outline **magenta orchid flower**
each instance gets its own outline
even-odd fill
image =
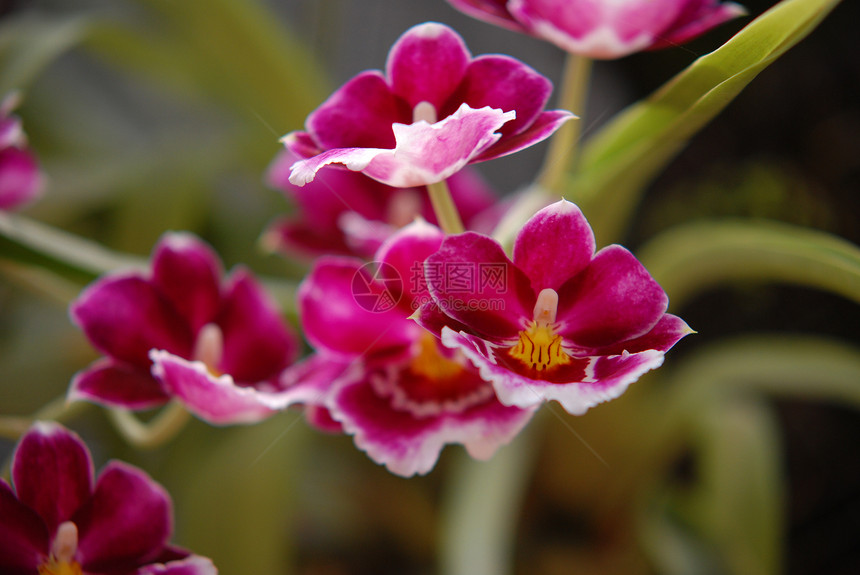
[[[288,150],[284,150],[274,160],[268,171],[267,178],[271,186],[280,190],[295,203],[299,214],[277,220],[264,234],[263,243],[271,248],[291,255],[316,256],[327,254],[354,255],[364,258],[371,258],[385,240],[398,229],[410,223],[419,216],[435,225],[436,219],[427,194],[416,188],[396,188],[383,184],[360,173],[334,168],[324,168],[314,181],[302,187],[289,183],[290,168],[298,158]],[[468,167],[449,178],[448,184],[454,202],[468,229],[485,232],[491,231],[502,215],[504,207],[476,170]]]
[[[22,438],[15,452],[11,472],[15,490],[0,477],[0,573],[18,575],[217,575],[217,570],[209,559],[191,554],[168,543],[172,532],[172,505],[168,492],[141,470],[119,461],[108,462],[95,481],[91,454],[77,435],[54,423],[36,423]]]
[[[171,233],[164,236],[153,251],[151,273],[128,272],[103,277],[86,288],[70,308],[73,321],[81,327],[93,346],[107,355],[74,377],[68,399],[83,399],[109,406],[137,410],[160,406],[173,397],[183,403],[190,412],[213,424],[251,423],[268,416],[280,408],[278,376],[297,357],[298,341],[274,304],[249,272],[240,268],[222,283],[221,262],[209,246],[190,234]]]
[[[13,210],[24,206],[39,197],[44,185],[44,180],[35,157],[27,146],[27,142],[20,119],[10,114],[18,102],[17,94],[12,94],[0,101],[0,210]]]
[[[665,352],[692,330],[679,318],[666,312],[669,298],[629,250],[614,244],[594,253],[595,242],[592,230],[577,206],[564,200],[539,211],[527,222],[515,240],[512,262],[494,239],[472,232],[448,237],[425,264],[426,279],[433,301],[423,305],[415,320],[441,336],[443,344],[468,356],[486,380],[491,381],[502,404],[523,407],[535,406],[547,400],[556,400],[571,414],[581,414],[598,403],[615,398],[644,373],[661,365]],[[495,282],[477,286],[462,282],[462,270],[478,269],[496,269]]]
[[[445,443],[460,443],[475,459],[488,459],[498,447],[510,441],[528,422],[534,410],[503,406],[497,399],[490,384],[483,380],[462,353],[442,347],[436,338],[409,318],[416,306],[429,298],[423,280],[422,261],[440,247],[443,235],[439,229],[419,220],[399,231],[385,242],[376,256],[378,271],[356,258],[331,256],[321,258],[299,288],[299,304],[304,333],[316,352],[310,359],[285,373],[295,400],[317,408],[313,415],[318,426],[351,434],[357,446],[393,473],[404,476],[427,473],[433,468]]]
[[[663,48],[684,43],[720,24],[746,13],[743,7],[735,3],[716,0],[448,0],[455,8],[484,21],[529,34],[553,43],[563,50],[596,59],[616,59],[639,51]]]
[[[445,180],[469,163],[494,159],[528,147],[548,137],[573,115],[567,111],[543,111],[552,88],[549,80],[519,61],[503,55],[489,55],[473,58],[459,34],[439,23],[425,23],[412,28],[399,38],[389,53],[385,73],[375,70],[363,72],[345,84],[307,118],[306,132],[292,132],[282,139],[289,150],[304,159],[294,165],[289,181],[300,186],[313,180],[318,170],[329,164],[340,164],[394,187],[420,186]]]

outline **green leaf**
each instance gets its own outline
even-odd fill
[[[671,229],[657,236],[639,250],[637,255],[656,280],[661,284],[676,308],[697,292],[720,283],[739,280],[763,280],[788,282],[830,291],[860,303],[860,247],[827,233],[775,222],[729,221],[725,222],[698,222]]]
[[[84,284],[107,272],[123,268],[143,268],[146,264],[142,259],[110,251],[99,244],[69,233],[14,214],[0,213],[0,261],[4,260],[48,270],[62,277]]]
[[[37,75],[57,57],[80,41],[87,30],[87,20],[82,17],[48,18],[42,15],[26,14],[21,16],[5,18],[0,23],[0,96],[14,90],[24,90]]]
[[[860,348],[833,340],[814,336],[759,335],[734,338],[728,341],[711,345],[686,360],[671,372],[671,381],[666,385],[677,394],[673,399],[674,405],[665,411],[667,418],[690,411],[694,406],[712,401],[722,395],[758,393],[779,396],[796,397],[845,404],[860,410]]]
[[[632,106],[618,116],[584,147],[579,173],[570,181],[570,197],[579,203],[600,236],[600,244],[612,242],[622,234],[642,192],[648,184],[694,135],[732,101],[759,73],[812,31],[840,0],[784,0],[753,21],[719,49],[700,58],[649,98]]]

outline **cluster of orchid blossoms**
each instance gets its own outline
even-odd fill
[[[197,417],[217,425],[256,422],[296,403],[304,406],[307,421],[320,429],[351,434],[357,446],[394,473],[405,476],[431,471],[446,443],[459,443],[476,459],[485,459],[518,434],[541,405],[553,399],[571,414],[582,414],[598,403],[617,397],[645,372],[661,365],[665,352],[691,331],[681,319],[667,313],[668,296],[629,251],[615,244],[597,251],[592,230],[577,205],[563,200],[541,209],[520,228],[510,258],[500,243],[489,234],[505,209],[469,164],[507,155],[543,140],[574,117],[570,112],[544,109],[552,88],[550,81],[522,62],[503,55],[472,56],[458,33],[439,23],[427,23],[410,28],[392,47],[384,71],[365,71],[346,83],[307,118],[306,130],[284,136],[285,150],[270,166],[269,181],[296,199],[300,215],[274,223],[264,236],[267,243],[289,254],[316,258],[297,292],[301,331],[314,352],[298,362],[300,340],[250,271],[239,268],[226,277],[214,250],[190,234],[167,233],[154,249],[149,270],[118,273],[97,280],[71,305],[71,317],[105,356],[75,376],[68,397],[130,410],[154,408],[172,400]]]

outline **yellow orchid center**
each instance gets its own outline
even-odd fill
[[[439,350],[437,340],[431,333],[427,332],[420,337],[417,344],[418,352],[411,362],[410,369],[413,373],[435,381],[443,380],[457,376],[463,369],[462,365],[456,361],[444,356]]]
[[[538,296],[534,311],[533,319],[529,324],[527,328],[519,332],[519,341],[507,351],[508,355],[519,362],[527,368],[539,372],[546,372],[570,363],[571,359],[563,347],[563,337],[555,332],[555,324],[558,302],[558,295],[553,289],[543,289]]]
[[[82,569],[79,563],[73,559],[77,550],[78,540],[78,531],[76,525],[70,521],[66,521],[58,526],[57,532],[53,542],[50,556],[46,561],[38,566],[38,575],[82,575]]]
[[[52,557],[44,563],[38,566],[38,575],[82,575],[82,569],[79,563],[75,561],[59,561]]]

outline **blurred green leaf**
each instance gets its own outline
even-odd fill
[[[662,503],[654,504],[655,498],[646,496],[642,536],[650,555],[669,573],[723,573],[718,564],[730,566],[730,573],[779,573],[783,531],[781,469],[777,426],[763,399],[774,396],[833,402],[860,409],[860,348],[819,336],[756,335],[735,338],[705,347],[661,373],[668,377],[642,408],[651,413],[648,445],[643,445],[639,464],[632,472],[642,484],[653,485]],[[685,449],[702,449],[694,475],[704,483],[688,492],[667,480],[667,471]]]
[[[767,405],[759,400],[736,396],[722,400],[704,403],[684,414],[686,437],[690,438],[696,467],[694,485],[677,485],[670,475],[661,487],[661,505],[651,504],[642,523],[642,538],[647,552],[657,564],[659,572],[680,575],[729,573],[733,575],[775,575],[781,572],[783,529],[783,491],[781,475],[781,447],[778,423]]]
[[[42,268],[65,278],[84,284],[107,272],[125,268],[139,268],[146,265],[144,260],[111,251],[99,244],[58,229],[30,220],[22,216],[8,213],[0,213],[0,260],[7,260],[20,264]]]
[[[701,481],[696,494],[688,503],[689,516],[711,544],[719,549],[722,561],[733,575],[775,575],[781,572],[781,545],[784,527],[782,509],[783,493],[781,473],[782,464],[779,425],[770,407],[760,401],[736,400],[713,404],[696,416],[702,443],[700,450],[698,472]]]
[[[158,83],[208,98],[213,97],[236,108],[244,116],[255,116],[274,131],[273,140],[289,130],[301,127],[307,114],[322,101],[326,91],[322,68],[302,45],[296,41],[262,3],[255,0],[237,2],[230,0],[184,0],[178,3],[170,0],[138,0],[139,4],[149,9],[155,17],[149,20],[150,27],[109,24],[96,29],[87,47],[126,70],[137,70]]]
[[[860,303],[860,248],[849,242],[827,233],[775,222],[730,221],[726,222],[697,222],[671,229],[657,236],[637,251],[638,257],[669,295],[673,306],[677,307],[701,290],[720,283],[741,280],[763,280],[788,282],[830,291]]]
[[[257,425],[214,428],[194,421],[171,448],[171,460],[167,467],[177,504],[177,542],[213,559],[221,574],[291,573],[292,538],[297,486],[304,460],[309,454],[305,447],[311,434],[298,413],[281,413]]]
[[[811,336],[759,336],[736,337],[728,341],[710,345],[678,365],[672,372],[668,389],[674,390],[676,405],[665,413],[677,413],[679,417],[695,405],[707,402],[722,394],[731,394],[757,392],[781,396],[789,396],[842,403],[860,410],[860,348],[833,340]]]
[[[756,75],[809,34],[840,0],[784,0],[753,21],[719,49],[700,58],[649,98],[632,106],[618,116],[584,147],[579,170],[570,182],[568,196],[580,204],[600,237],[600,244],[612,242],[622,234],[642,192],[654,176],[685,146],[689,139],[731,102]]]
[[[449,480],[449,491],[446,499],[443,518],[440,524],[440,572],[446,575],[503,575],[513,571],[513,554],[517,520],[533,466],[537,422],[532,422],[531,427],[522,432],[511,444],[501,447],[490,461],[477,461],[462,453],[457,466]]]
[[[78,16],[60,18],[34,14],[24,14],[5,18],[0,23],[0,97],[8,92],[15,90],[25,90],[33,79],[50,63],[61,54],[82,40],[88,26],[88,19]]]

